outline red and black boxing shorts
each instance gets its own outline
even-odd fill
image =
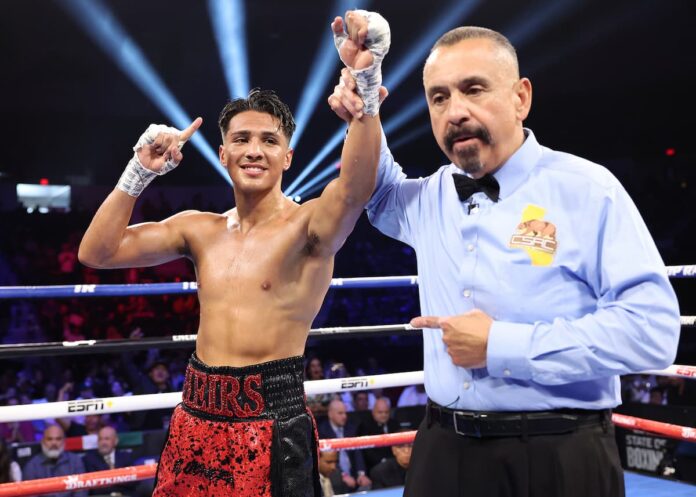
[[[159,461],[154,497],[188,496],[193,497],[213,496],[258,497],[321,497],[317,460],[318,439],[313,417],[306,407],[303,380],[303,357],[294,357],[243,367],[210,367],[201,362],[194,353],[186,371],[182,403],[176,407],[172,416],[168,436]]]

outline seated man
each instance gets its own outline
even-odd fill
[[[105,426],[98,431],[97,450],[86,452],[83,458],[84,465],[87,472],[100,471],[110,469],[127,467],[133,465],[133,459],[132,454],[128,451],[116,450],[119,440],[116,430],[110,426]],[[107,487],[103,487],[96,489],[90,491],[90,495],[114,494],[127,495],[132,495],[135,491],[137,483],[126,483]]]
[[[320,453],[318,466],[319,470],[320,485],[322,492],[322,497],[331,497],[338,494],[343,494],[349,492],[350,488],[344,483],[341,476],[341,472],[338,468],[338,452],[334,451],[325,451]]]
[[[369,419],[362,421],[358,429],[358,436],[378,435],[388,433],[393,433],[399,430],[399,425],[397,421],[391,418],[391,403],[388,397],[380,397],[375,402]],[[392,453],[389,447],[379,447],[363,450],[366,468],[368,475],[372,468],[384,460],[391,457]]]
[[[372,488],[376,489],[402,486],[405,484],[406,472],[408,469],[411,457],[412,443],[391,446],[391,451],[394,457],[385,459],[374,467],[370,472],[370,477],[372,481]]]
[[[318,425],[318,429],[319,437],[323,439],[346,438],[357,436],[357,426],[348,421],[347,413],[345,404],[339,399],[335,399],[330,402],[328,410],[328,419]],[[366,474],[366,470],[363,452],[362,450],[352,450],[348,451],[339,451],[339,460],[338,465],[341,472],[342,480],[350,491],[355,491],[359,488],[364,489],[369,488],[371,483]]]
[[[24,480],[29,480],[85,473],[85,468],[82,459],[76,454],[64,451],[64,444],[65,436],[62,428],[57,425],[50,425],[44,430],[41,442],[41,452],[30,459],[24,467],[23,476]],[[87,490],[77,490],[79,491],[42,494],[50,497],[87,497]]]

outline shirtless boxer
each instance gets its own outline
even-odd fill
[[[286,198],[281,191],[282,173],[290,167],[293,151],[288,147],[295,125],[289,109],[271,92],[253,90],[247,99],[238,99],[226,105],[218,119],[223,140],[218,153],[232,180],[236,207],[223,214],[194,211],[181,212],[163,221],[128,225],[137,197],[152,178],[175,168],[182,159],[181,146],[195,133],[202,121],[199,117],[182,132],[163,126],[150,126],[134,147],[135,152],[116,188],[99,208],[80,245],[79,261],[96,269],[153,266],[185,256],[193,261],[197,272],[200,319],[196,349],[187,370],[182,403],[173,410],[170,432],[160,460],[154,496],[234,495],[239,496],[321,496],[317,471],[316,430],[304,401],[302,356],[308,332],[331,282],[334,256],[354,226],[374,188],[380,146],[379,87],[367,82],[364,115],[350,124],[342,154],[340,176],[328,185],[320,197],[299,205]],[[374,81],[389,45],[389,27],[380,16],[363,17],[350,14],[345,23],[338,17],[332,25],[344,63]]]

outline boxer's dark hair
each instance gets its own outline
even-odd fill
[[[224,138],[228,130],[230,120],[236,115],[242,112],[249,111],[254,111],[266,113],[278,119],[280,129],[285,136],[290,141],[295,130],[296,126],[291,112],[287,104],[281,101],[275,92],[271,90],[262,90],[258,87],[251,90],[246,98],[238,98],[228,102],[222,110],[218,119],[218,123],[224,142]]]

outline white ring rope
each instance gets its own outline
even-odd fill
[[[675,364],[663,370],[651,370],[645,371],[638,374],[650,374],[658,376],[679,377],[696,379],[696,366],[678,365]]]
[[[182,392],[172,392],[170,393],[138,395],[35,404],[30,404],[0,407],[0,422],[8,422],[82,416],[88,414],[99,414],[140,411],[155,409],[172,408],[182,401]],[[410,372],[309,381],[304,382],[306,395],[314,395],[415,385],[424,383],[423,371]],[[680,365],[673,365],[663,370],[646,371],[640,374],[649,374],[696,379],[696,366]]]
[[[182,401],[182,392],[172,392],[170,393],[138,395],[57,402],[38,404],[30,404],[0,407],[0,422],[6,422],[74,417],[89,414],[99,414],[140,411],[155,409],[172,408]],[[397,387],[424,383],[423,371],[410,372],[309,381],[304,382],[306,395],[312,395],[383,388]]]

